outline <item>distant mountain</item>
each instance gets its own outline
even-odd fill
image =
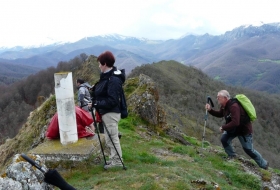
[[[79,49],[71,52],[64,56],[64,60],[70,59],[75,56],[84,53],[88,55],[93,55],[97,56],[103,52],[107,50],[112,51],[116,58],[116,66],[121,69],[125,68],[128,73],[134,68],[143,64],[148,63],[150,63],[154,60],[150,58],[145,56],[141,56],[140,54],[136,54],[130,51],[120,49],[112,48],[111,46],[101,45],[96,45],[91,47],[83,49]]]
[[[26,77],[39,71],[40,69],[35,67],[23,65],[22,64],[18,65],[19,64],[14,64],[3,62],[2,63],[0,58],[0,85],[3,84],[9,85],[17,81],[19,81]]]
[[[87,37],[73,43],[58,44],[54,44],[42,47],[28,49],[20,47],[8,49],[0,54],[0,58],[4,59],[6,63],[22,64],[40,68],[44,68],[52,66],[56,66],[59,61],[67,61],[82,53],[98,56],[102,52],[106,50],[112,51],[116,57],[116,65],[122,68],[126,68],[128,74],[132,69],[143,64],[157,62],[163,60],[174,60],[187,65],[191,65],[200,69],[215,79],[232,85],[243,86],[262,91],[273,93],[280,93],[278,85],[280,81],[279,75],[280,59],[279,51],[280,43],[280,23],[272,23],[258,26],[249,25],[247,26],[241,26],[218,36],[214,36],[207,34],[198,36],[194,35],[187,35],[179,39],[173,39],[164,41],[158,40],[141,39],[133,37],[129,37],[116,34],[101,36]]]
[[[280,57],[279,53],[280,47],[280,30],[279,25],[271,26],[264,25],[260,27],[240,27],[230,32],[227,32],[223,37],[226,41],[222,45],[212,49],[211,52],[208,52],[194,59],[188,63],[202,69],[206,73],[210,76],[216,79],[232,85],[243,86],[253,89],[273,93],[279,93],[280,91],[279,87],[280,79],[278,76],[280,75]]]
[[[113,52],[117,58],[116,61],[116,65],[122,68],[126,67],[127,73],[137,66],[159,60],[155,58],[156,56],[151,53],[143,49],[139,48],[139,46],[149,46],[149,44],[154,44],[161,43],[161,41],[155,41],[144,39],[140,39],[133,37],[127,37],[119,35],[108,35],[104,36],[89,37],[84,38],[74,43],[66,44],[59,44],[49,45],[44,47],[25,49],[16,48],[18,49],[18,51],[13,49],[12,50],[8,50],[0,54],[0,58],[7,62],[17,64],[21,64],[44,68],[52,66],[56,66],[59,61],[67,61],[74,57],[83,53],[90,55],[95,55],[97,56],[103,52],[109,50]],[[134,49],[136,51],[129,51]]]
[[[244,25],[227,32],[223,35],[224,38],[228,40],[233,40],[239,38],[250,37],[261,36],[270,34],[274,34],[279,35],[280,29],[280,23],[272,23],[268,24],[264,24],[260,26],[248,25]]]

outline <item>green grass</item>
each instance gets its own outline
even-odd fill
[[[156,135],[152,135],[143,127],[138,127],[145,125],[139,120],[133,117],[129,117],[120,122],[120,130],[123,135],[121,141],[124,163],[128,170],[125,170],[121,167],[108,170],[103,170],[103,159],[100,164],[96,165],[89,160],[84,167],[74,168],[66,172],[61,172],[68,183],[79,189],[87,190],[92,189],[149,189],[153,190],[164,189],[215,189],[214,184],[218,184],[221,189],[261,189],[261,184],[260,179],[241,170],[241,164],[237,161],[233,161],[227,162],[222,159],[223,154],[220,150],[219,146],[215,152],[212,147],[201,149],[201,143],[196,142],[197,140],[186,136],[187,139],[193,140],[193,146],[185,146],[174,142],[167,138]],[[131,126],[128,121],[134,122],[134,126]]]

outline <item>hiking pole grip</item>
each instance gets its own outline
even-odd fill
[[[208,112],[207,108],[205,112],[205,116],[204,120],[205,120],[203,132],[202,139],[202,148],[203,148],[205,137],[205,130],[207,122],[208,116]],[[207,98],[206,103],[209,104],[210,103],[213,108],[214,106],[214,105],[210,97],[211,96],[207,96]]]
[[[74,187],[67,183],[63,177],[56,171],[58,170],[50,169],[45,175],[44,181],[47,183],[55,186],[62,190],[77,190]]]
[[[211,107],[214,107],[213,103],[210,96],[207,96],[207,98],[206,103],[211,105]],[[208,116],[208,111],[206,108],[205,117],[205,122],[207,120]]]
[[[215,107],[214,106],[213,102],[210,96],[209,97],[208,95],[207,100],[208,105],[210,102],[211,107]]]

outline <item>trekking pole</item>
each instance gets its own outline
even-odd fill
[[[76,190],[74,187],[67,183],[57,171],[58,170],[50,169],[46,168],[38,164],[32,159],[26,155],[22,153],[21,156],[24,160],[28,162],[33,166],[37,168],[39,170],[44,174],[44,181],[47,183],[55,186],[62,190]]]
[[[93,134],[94,134],[94,132],[90,127],[86,126],[87,129]],[[98,130],[98,129],[97,128],[97,130]]]
[[[208,110],[206,109],[205,117],[204,120],[205,120],[203,134],[202,139],[203,137],[202,144],[202,148],[203,148],[205,136],[205,130],[207,122],[208,116]],[[207,98],[207,101],[205,101],[209,104],[210,101],[212,107],[214,107],[214,105],[209,95]]]
[[[124,164],[116,147],[108,130],[104,122],[102,121],[104,127],[111,141],[118,156],[123,166],[123,169],[126,170],[127,169]]]
[[[89,108],[92,114],[92,116],[94,123],[95,128],[96,128],[99,141],[100,145],[104,160],[105,164],[106,165],[107,165],[106,158],[105,156],[103,147],[101,141],[98,127],[97,126],[95,116],[93,112],[93,108],[91,108],[93,107]],[[92,129],[91,131],[93,132]]]

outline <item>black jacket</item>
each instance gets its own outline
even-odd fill
[[[102,116],[103,115],[110,112],[120,113],[120,107],[119,109],[120,103],[120,95],[122,91],[122,86],[125,81],[125,74],[123,73],[115,67],[113,67],[113,69],[106,73],[101,73],[99,82],[95,84],[94,88],[95,88],[94,92],[96,101],[95,103],[95,107],[99,112]]]

